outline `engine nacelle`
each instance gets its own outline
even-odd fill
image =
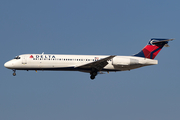
[[[117,57],[113,58],[112,63],[112,65],[128,65],[139,64],[139,61],[137,59],[129,58],[117,58],[119,57],[115,58]]]

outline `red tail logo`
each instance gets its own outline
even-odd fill
[[[145,46],[139,53],[134,55],[135,56],[147,58],[152,59],[154,59],[160,51],[164,46],[167,47],[168,45],[168,41],[172,41],[174,39],[152,39],[147,43],[149,44]]]

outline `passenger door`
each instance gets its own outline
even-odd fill
[[[24,56],[22,58],[22,64],[27,64],[27,58],[28,57]]]

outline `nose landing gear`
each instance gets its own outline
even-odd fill
[[[14,73],[13,72],[13,76],[16,76],[16,71],[17,70],[13,69]]]

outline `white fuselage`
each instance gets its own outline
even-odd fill
[[[13,59],[5,63],[4,65],[6,68],[18,70],[60,70],[75,71],[90,72],[91,70],[92,69],[84,68],[79,68],[79,66],[85,65],[89,63],[92,63],[101,59],[108,57],[109,56],[97,55],[67,55],[49,54],[25,54],[17,56],[20,58]],[[110,60],[106,61],[109,63],[100,71],[122,71],[129,70],[141,67],[150,65],[154,65],[158,63],[158,61],[156,60],[146,58],[131,56],[116,56]]]

